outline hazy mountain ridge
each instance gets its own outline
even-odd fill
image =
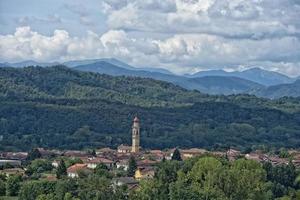
[[[98,62],[86,65],[81,65],[73,68],[82,71],[88,71],[106,74],[117,76],[123,75],[128,76],[134,76],[148,78],[152,78],[158,80],[167,81],[185,88],[193,90],[193,89],[198,90],[205,93],[212,94],[230,94],[245,93],[245,92],[257,89],[263,86],[254,82],[239,78],[235,77],[227,77],[215,76],[196,78],[190,78],[169,74],[165,74],[157,72],[151,72],[143,70],[132,70],[121,68],[106,62],[100,61],[102,62]]]
[[[254,68],[243,71],[227,72],[223,70],[214,70],[198,72],[192,75],[186,75],[182,76],[173,74],[167,70],[159,68],[136,68],[114,58],[103,58],[99,59],[77,60],[65,62],[62,64],[77,70],[94,72],[116,76],[130,76],[148,78],[165,81],[169,82],[190,90],[198,90],[204,93],[213,94],[222,94],[226,95],[242,93],[254,94],[259,96],[271,98],[279,98],[285,96],[300,96],[300,93],[297,92],[297,88],[293,90],[293,82],[297,80],[276,72],[268,71],[258,68]],[[41,63],[33,61],[25,61],[18,63],[0,63],[0,66],[7,66],[20,67],[29,65],[34,66],[38,65],[42,66],[55,65],[58,63]],[[279,86],[274,88],[281,88],[280,84],[284,84],[285,91],[280,91],[273,88],[274,84]],[[291,89],[288,88],[290,85]]]
[[[249,80],[266,86],[278,85],[279,84],[291,83],[296,80],[294,79],[282,74],[277,72],[269,71],[261,69],[261,68],[257,67],[242,71],[227,72],[223,70],[216,70],[204,71],[200,72],[190,75],[187,76],[190,77],[194,77],[215,76],[232,76],[241,78]]]
[[[284,96],[299,97],[300,95],[300,80],[298,79],[293,83],[287,84],[283,84],[272,86],[262,89],[262,88],[257,91],[254,92],[254,94],[258,96],[272,98],[272,99],[279,98]]]
[[[146,71],[163,73],[170,74],[174,74],[166,69],[160,68],[156,68],[146,67],[148,68],[142,67],[134,67],[126,63],[114,58],[101,58],[99,59],[90,59],[78,60],[74,60],[63,62],[51,62],[47,63],[39,62],[31,60],[28,60],[20,62],[10,63],[6,62],[4,63],[0,63],[0,67],[18,67],[37,66],[43,66],[41,67],[60,65],[58,64],[64,65],[71,68],[82,65],[86,65],[95,63],[100,62],[104,62],[112,64],[119,67],[131,70],[142,70]]]
[[[226,94],[224,95],[235,94],[247,93],[250,91],[259,89],[264,87],[264,86],[255,82],[240,78],[236,77],[232,77],[228,76],[229,77],[215,76],[203,76],[205,77],[193,78],[190,80],[196,83],[198,83],[200,87],[196,89],[204,93],[213,94]]]

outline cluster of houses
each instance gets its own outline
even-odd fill
[[[112,170],[116,169],[117,170],[122,170],[127,171],[129,166],[129,160],[131,156],[134,156],[137,165],[137,169],[134,177],[137,181],[146,178],[152,178],[154,175],[154,168],[157,163],[161,162],[164,157],[164,153],[158,150],[154,151],[146,151],[135,153],[127,152],[123,151],[124,144],[122,145],[116,150],[108,148],[103,148],[96,151],[96,155],[92,155],[86,152],[80,151],[67,151],[63,153],[63,156],[73,158],[80,159],[83,163],[78,163],[71,166],[67,169],[68,176],[73,178],[79,176],[79,172],[86,170],[87,171],[95,169],[99,164],[104,164],[108,169]],[[58,159],[52,162],[53,167],[58,167],[60,160]]]
[[[132,156],[136,159],[137,168],[133,177],[122,177],[113,179],[114,185],[120,185],[125,184],[130,188],[136,187],[141,179],[149,179],[154,177],[155,173],[155,166],[163,160],[171,160],[175,149],[164,150],[141,150],[140,143],[140,129],[139,120],[136,116],[133,121],[132,132],[132,146],[120,145],[117,149],[105,148],[99,149],[92,153],[84,151],[70,151],[48,150],[41,148],[37,148],[42,158],[50,159],[54,168],[58,167],[62,157],[80,160],[80,162],[70,166],[67,169],[67,175],[71,178],[78,178],[81,172],[91,172],[100,164],[105,165],[110,170],[115,171],[113,170],[127,171],[129,167],[129,161]],[[270,162],[274,165],[287,164],[292,161],[296,167],[300,167],[300,151],[289,151],[290,158],[281,158],[276,155],[265,154],[259,151],[252,152],[248,154],[243,154],[239,151],[234,149],[230,149],[227,151],[208,151],[204,149],[194,148],[190,149],[179,149],[181,157],[184,160],[198,156],[210,155],[228,158],[229,162],[240,158],[244,158],[261,162]],[[26,169],[22,168],[22,164],[26,159],[28,155],[26,152],[0,152],[0,173],[8,176],[14,174],[24,174]]]
[[[69,151],[47,150],[38,147],[38,149],[42,157],[49,158],[53,160],[52,164],[54,168],[58,167],[61,157],[66,157],[74,159],[79,159],[83,162],[68,167],[67,172],[69,177],[78,177],[78,172],[81,170],[94,170],[98,164],[104,164],[109,169],[128,170],[130,157],[134,156],[137,163],[137,169],[134,178],[138,180],[145,178],[152,178],[155,172],[154,167],[164,159],[169,160],[171,159],[175,149],[163,150],[145,150],[134,153],[131,152],[131,146],[120,145],[118,149],[104,148],[96,150],[94,155],[86,151]],[[281,158],[276,155],[265,154],[259,151],[252,152],[248,154],[242,154],[240,151],[232,149],[223,152],[219,151],[208,151],[204,149],[194,148],[190,149],[179,149],[182,160],[198,156],[207,155],[211,155],[223,157],[227,157],[231,161],[242,157],[260,162],[270,162],[274,165],[287,164],[291,161],[296,167],[300,167],[300,151],[288,151],[292,158]],[[8,169],[1,170],[0,173],[7,173],[11,174],[15,172],[20,172],[23,170],[21,167],[27,156],[27,152],[0,152],[0,166]],[[3,167],[5,166],[12,166],[10,167]]]

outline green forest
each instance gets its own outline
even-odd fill
[[[262,164],[252,160],[240,159],[230,162],[225,158],[218,158],[207,155],[200,157],[196,157],[183,161],[172,160],[168,161],[164,160],[157,164],[155,176],[153,179],[144,179],[140,181],[138,188],[134,189],[130,189],[125,185],[117,186],[114,181],[123,174],[112,173],[104,166],[100,164],[92,171],[88,173],[80,170],[78,178],[68,178],[66,175],[66,164],[62,161],[58,168],[54,170],[49,160],[38,159],[34,160],[29,163],[26,178],[16,175],[7,177],[3,175],[0,176],[0,199],[41,200],[124,200],[210,200],[239,200],[243,199],[248,200],[298,200],[300,197],[300,176],[293,164],[273,166],[269,163]],[[51,172],[51,170],[56,171],[57,180],[40,179],[43,174]]]
[[[195,91],[187,90],[175,85],[166,82],[145,78],[119,76],[115,77],[107,75],[73,70],[63,66],[52,67],[0,68],[0,150],[12,151],[21,150],[27,150],[37,147],[68,149],[97,148],[108,146],[115,147],[122,143],[130,145],[132,119],[137,114],[141,121],[141,144],[143,148],[200,147],[210,149],[219,149],[234,147],[241,149],[248,148],[277,148],[281,147],[296,148],[300,146],[300,98],[294,98],[286,97],[274,100],[259,98],[249,95],[211,96]]]

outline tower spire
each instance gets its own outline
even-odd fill
[[[133,118],[132,134],[132,151],[133,153],[137,153],[139,152],[140,144],[140,127],[139,120],[137,116],[135,116],[134,120]]]

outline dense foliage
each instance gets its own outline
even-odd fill
[[[207,200],[205,199],[236,200],[244,199],[251,200],[264,200],[281,198],[289,200],[300,199],[300,185],[295,181],[297,174],[293,164],[276,166],[269,166],[269,163],[264,164],[270,167],[265,167],[255,161],[240,159],[233,162],[229,162],[224,159],[220,159],[212,157],[203,157],[201,158],[194,158],[184,162],[168,161],[161,163],[158,168],[158,173],[154,179],[142,182],[140,188],[132,194],[133,199],[146,200],[155,200],[159,199],[164,200],[188,200],[192,199]]]
[[[217,200],[239,200],[243,199],[248,200],[298,200],[300,197],[300,188],[299,173],[292,164],[273,166],[268,163],[261,164],[251,160],[239,159],[230,163],[226,158],[217,158],[209,156],[204,156],[183,161],[163,161],[156,166],[156,176],[152,179],[144,179],[140,181],[139,186],[134,189],[130,189],[125,185],[117,185],[115,181],[118,178],[116,174],[109,170],[104,166],[97,166],[95,170],[89,174],[85,176],[77,178],[69,178],[65,177],[57,180],[51,180],[41,179],[37,180],[31,175],[27,177],[13,176],[8,177],[4,176],[0,177],[0,200],[2,195],[6,193],[7,196],[14,196],[21,200],[120,200],[124,199],[135,200],[204,200],[212,199]]]
[[[172,84],[147,78],[127,77],[115,77],[93,73],[77,71],[61,66],[47,68],[37,67],[29,67],[20,69],[10,68],[0,68],[0,150],[26,150],[38,147],[80,149],[86,147],[101,147],[108,146],[115,147],[122,143],[130,144],[130,130],[133,116],[137,113],[141,120],[142,131],[141,136],[141,144],[145,148],[194,147],[217,148],[227,148],[231,146],[244,148],[249,147],[257,147],[263,144],[269,147],[300,147],[300,98],[284,98],[277,100],[269,100],[247,95],[215,96],[208,96],[195,91],[186,90]]]

